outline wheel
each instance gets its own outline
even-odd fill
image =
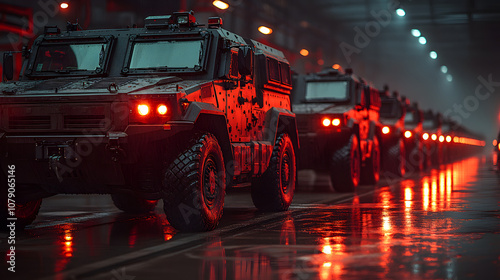
[[[427,170],[428,169],[432,166],[432,162],[431,160],[432,158],[430,150],[428,146],[429,145],[424,145],[423,148],[423,170]]]
[[[392,146],[388,149],[385,164],[385,171],[389,172],[398,177],[404,177],[406,170],[405,157],[406,159],[404,144],[402,140],[399,140],[396,144]]]
[[[370,157],[366,162],[365,166],[362,167],[361,174],[361,182],[368,184],[375,184],[379,181],[380,175],[380,147],[379,142],[377,137],[374,137]]]
[[[41,206],[42,199],[39,199],[22,204],[16,203],[14,209],[15,217],[17,218],[16,223],[16,229],[22,229],[26,226],[31,224],[35,220]],[[6,230],[6,224],[7,226],[9,223],[6,218],[13,217],[8,210],[7,198],[0,200],[2,201],[1,205],[2,213],[0,216],[2,226],[2,230]]]
[[[24,203],[15,203],[14,209],[14,213],[17,220],[15,221],[16,225],[16,229],[22,229],[26,226],[30,224],[35,220],[41,206],[42,199],[38,199]],[[10,215],[9,207],[11,207],[14,205],[9,205],[8,196],[8,185],[4,186],[6,187],[2,187],[0,203],[1,214],[0,215],[1,223],[1,230],[7,230],[6,226],[10,223],[7,218],[15,216]],[[0,179],[3,183],[7,181],[7,178],[0,168]],[[13,197],[14,201],[18,201],[18,197]]]
[[[413,171],[413,170],[417,171],[424,170],[425,159],[424,148],[421,142],[417,142],[416,144],[407,155],[406,167],[406,171]]]
[[[253,180],[251,187],[251,195],[253,203],[259,210],[266,211],[284,211],[288,209],[293,199],[297,177],[295,152],[291,140],[287,134],[280,134],[277,139],[270,159],[268,168],[260,177]]]
[[[143,198],[130,194],[118,193],[114,193],[116,194],[111,194],[112,199],[115,206],[119,209],[127,213],[136,214],[141,214],[153,212],[157,204],[158,200],[147,200]]]
[[[347,145],[336,151],[333,154],[330,167],[330,176],[334,189],[339,192],[353,192],[359,183],[360,179],[360,164],[361,160],[358,139],[356,135],[352,135]]]
[[[163,183],[162,193],[164,204],[164,210],[168,220],[173,227],[183,231],[204,231],[213,230],[217,225],[222,216],[225,193],[226,181],[225,168],[223,156],[221,149],[215,136],[209,133],[206,133],[194,138],[187,149],[178,155],[176,159],[166,168]]]

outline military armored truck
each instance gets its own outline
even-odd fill
[[[436,113],[431,110],[424,111],[424,117],[423,128],[424,132],[422,138],[425,142],[429,148],[426,152],[426,156],[430,157],[431,164],[438,166],[442,163],[442,144],[439,140],[440,135],[441,137],[442,115],[436,111]]]
[[[296,115],[301,147],[299,155],[299,169],[313,168],[317,171],[329,173],[334,189],[340,192],[353,192],[361,180],[370,183],[378,182],[380,174],[380,141],[376,133],[380,129],[378,124],[380,105],[380,99],[378,91],[371,87],[361,79],[352,74],[349,70],[345,72],[333,69],[328,69],[318,73],[304,75],[300,74],[294,75],[294,87],[292,96],[293,110]]]
[[[385,89],[380,92],[381,103],[380,116],[381,129],[379,135],[380,135],[381,149],[381,165],[384,173],[389,177],[393,178],[394,177],[404,176],[406,169],[406,152],[403,138],[404,128],[404,120],[406,109],[397,92],[389,93],[388,89]]]
[[[411,105],[409,99],[404,98],[403,101],[406,107],[404,141],[406,150],[406,171],[417,171],[427,169],[430,165],[430,157],[426,157],[429,148],[428,141],[425,145],[422,138],[423,132],[423,122],[424,118],[423,111],[419,109],[418,103],[415,102]]]
[[[214,229],[221,218],[226,187],[251,184],[251,195],[256,208],[267,211],[282,211],[288,208],[294,195],[296,167],[295,154],[299,147],[295,118],[291,110],[289,95],[292,87],[290,67],[282,52],[252,40],[222,29],[222,18],[209,18],[207,27],[197,23],[192,12],[178,12],[168,16],[146,17],[144,28],[128,28],[112,30],[77,30],[76,25],[68,25],[67,32],[55,27],[45,27],[45,33],[35,40],[29,52],[25,52],[26,59],[20,81],[0,84],[0,140],[2,177],[15,167],[15,200],[9,201],[8,207],[14,209],[18,224],[26,225],[34,220],[43,198],[57,194],[110,194],[116,206],[125,212],[142,213],[153,211],[159,199],[163,199],[164,210],[170,224],[180,230],[199,231]],[[2,221],[14,212],[6,213],[7,204],[2,203]]]

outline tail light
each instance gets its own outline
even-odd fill
[[[429,138],[429,134],[428,133],[424,133],[422,136],[423,140],[428,140]]]
[[[439,142],[444,142],[445,138],[443,135],[440,135],[439,138]]]
[[[432,134],[431,137],[432,140],[435,141],[437,140],[437,135],[436,134]]]
[[[405,131],[404,135],[406,139],[407,138],[411,138],[412,134],[412,132],[410,131]]]
[[[384,126],[382,129],[382,133],[385,134],[391,133],[390,132],[390,128],[388,126]]]
[[[449,136],[446,136],[446,142],[450,143],[452,139],[451,136],[447,135]]]

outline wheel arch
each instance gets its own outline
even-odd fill
[[[300,146],[297,129],[295,114],[288,110],[280,108],[273,107],[266,113],[264,133],[264,140],[275,143],[278,136],[283,133],[287,133],[291,140],[295,151],[297,152],[299,150]]]

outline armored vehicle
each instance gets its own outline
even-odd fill
[[[381,164],[385,174],[389,177],[395,177],[404,176],[406,169],[406,151],[403,139],[404,127],[404,121],[406,109],[397,92],[395,92],[391,96],[387,88],[386,90],[380,91],[381,102],[380,117],[381,129],[380,133],[381,149]]]
[[[344,72],[333,69],[329,69],[318,73],[304,75],[300,74],[294,76],[293,103],[293,110],[296,115],[301,147],[299,158],[299,169],[313,168],[317,171],[328,171],[335,191],[344,192],[354,191],[361,179],[368,183],[375,183],[379,180],[380,172],[380,140],[376,133],[380,130],[378,121],[380,106],[380,99],[378,91],[371,87],[361,79],[353,75],[349,69]]]
[[[425,141],[429,148],[426,152],[426,156],[430,157],[431,164],[439,166],[442,162],[442,144],[439,140],[440,135],[441,137],[442,116],[439,112],[434,113],[431,109],[424,112],[424,117],[423,128],[424,132],[421,138]]]
[[[425,145],[422,138],[423,132],[423,122],[424,118],[423,111],[419,109],[418,103],[415,102],[411,105],[409,99],[404,98],[403,100],[406,110],[405,119],[405,125],[404,140],[406,151],[406,167],[407,171],[417,171],[427,169],[430,165],[430,157],[426,157],[427,151],[429,150],[428,141]]]
[[[282,211],[288,209],[293,197],[296,178],[295,153],[299,147],[295,118],[290,106],[291,76],[289,64],[281,51],[222,29],[222,18],[210,18],[206,27],[196,22],[192,12],[181,12],[166,16],[146,17],[144,28],[130,28],[111,30],[77,30],[74,25],[68,25],[68,31],[62,32],[56,27],[45,27],[45,34],[36,39],[26,57],[21,81],[4,83],[0,87],[0,104],[1,116],[0,131],[2,176],[6,176],[9,166],[15,166],[16,181],[15,214],[20,224],[28,224],[34,219],[43,198],[57,194],[111,194],[115,205],[124,212],[141,213],[152,211],[159,199],[163,199],[164,210],[171,225],[181,230],[196,231],[210,230],[216,227],[222,215],[226,187],[250,184],[253,202],[258,209],[269,211]],[[6,204],[2,204],[2,213],[4,222]]]

